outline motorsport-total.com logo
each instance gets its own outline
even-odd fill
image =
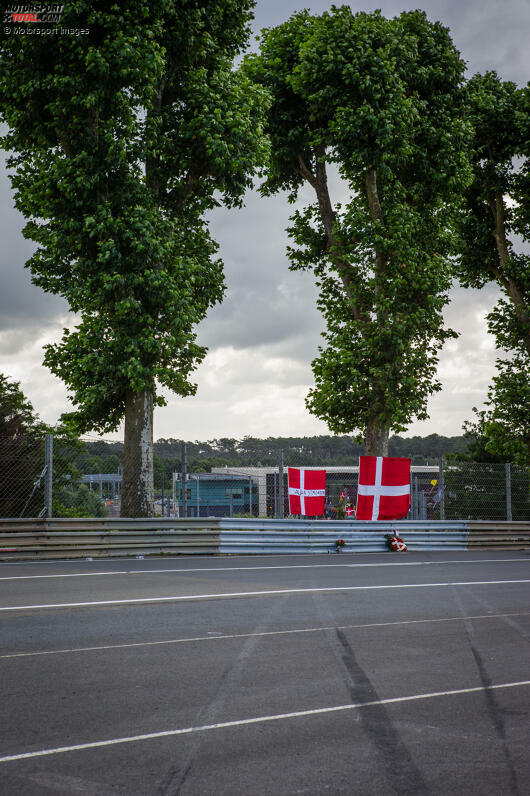
[[[4,11],[3,22],[4,26],[3,30],[5,35],[34,36],[55,36],[60,35],[85,36],[90,33],[90,28],[73,28],[59,26],[65,5],[54,3],[10,3]]]
[[[11,3],[4,12],[3,24],[24,23],[60,23],[65,4],[45,3],[29,3],[24,4],[18,3]]]

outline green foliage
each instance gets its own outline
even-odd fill
[[[235,466],[252,466],[277,467],[280,449],[283,453],[285,466],[313,465],[350,466],[357,463],[363,447],[348,436],[322,436],[309,437],[271,437],[264,439],[245,437],[241,440],[233,439],[210,440],[206,442],[187,442],[188,472],[208,472],[212,467]],[[465,452],[469,441],[463,437],[446,437],[432,434],[426,437],[410,437],[392,436],[389,441],[389,455],[408,457],[412,459],[413,464],[437,464],[440,458],[456,452]],[[182,440],[160,439],[154,445],[157,458],[166,466],[166,473],[181,470],[181,452]]]
[[[502,455],[509,461],[523,465],[530,465],[530,358],[520,351],[509,360],[497,360],[497,374],[493,379],[493,383],[488,393],[487,410],[483,418],[484,433],[488,441],[486,446],[491,452]]]
[[[68,482],[76,479],[80,474],[75,465],[75,460],[80,448],[80,443],[65,434],[64,428],[58,427],[53,429],[42,422],[36,414],[32,405],[21,390],[19,382],[13,382],[0,373],[0,516],[8,517],[29,516],[38,516],[44,506],[43,475],[45,460],[45,434],[54,432],[54,451],[53,490],[58,489]]]
[[[523,353],[517,353],[511,360],[497,360],[498,371],[488,392],[487,409],[482,411],[474,410],[477,416],[475,423],[466,423],[464,427],[472,442],[469,449],[470,457],[476,461],[504,461],[526,466],[530,465],[530,387],[528,362]]]
[[[64,487],[57,492],[57,496],[53,503],[53,516],[58,517],[102,517],[107,516],[107,512],[104,501],[100,498],[98,494],[92,491],[85,485],[82,484],[74,488]]]
[[[19,382],[13,382],[0,373],[0,516],[9,517],[19,517],[25,509],[25,516],[37,516],[43,507],[43,490],[33,488],[44,467],[44,441],[45,427],[36,415],[32,405],[21,390]]]
[[[153,459],[154,459],[154,483],[155,489],[161,489],[163,483],[166,490],[171,489],[171,473],[167,472],[164,461],[160,459],[160,458],[155,451]]]
[[[10,381],[5,375],[0,373],[0,437],[10,437],[38,435],[45,433],[46,427],[40,420],[36,414],[32,404],[25,396],[20,387],[20,382]]]
[[[506,465],[495,460],[491,457],[480,463],[461,459],[451,461],[445,469],[445,492],[444,503],[446,519],[472,519],[507,520],[506,497]],[[513,520],[527,520],[529,515],[529,471],[527,467],[519,467],[511,465],[511,507]],[[487,450],[483,454],[489,456]]]
[[[247,436],[242,439],[227,439],[187,442],[187,468],[190,473],[210,472],[213,467],[235,466],[264,467],[277,467],[280,449],[283,453],[285,466],[313,465],[350,466],[356,463],[364,448],[347,436],[321,436],[308,437],[272,437],[261,439]],[[389,441],[389,456],[410,457],[413,464],[437,464],[441,457],[466,451],[470,443],[470,437],[446,437],[432,434],[425,437],[410,437],[392,436]],[[182,471],[181,455],[183,440],[160,438],[154,444],[156,467],[159,474],[164,470],[166,490],[170,488],[172,473]],[[98,461],[107,461],[110,456],[116,456],[120,462],[124,453],[122,443],[84,442],[86,452],[76,458],[75,465],[83,473],[101,471],[89,468],[93,452],[97,452]],[[161,482],[157,480],[157,488],[161,488]]]
[[[518,89],[514,83],[501,81],[494,71],[483,75],[477,74],[467,83],[467,115],[472,127],[471,163],[473,168],[473,180],[466,192],[459,219],[460,249],[457,272],[463,286],[481,287],[491,280],[499,280],[499,253],[496,237],[495,203],[497,198],[503,199],[503,225],[509,254],[514,255],[513,244],[509,237],[517,233],[524,236],[529,230],[530,215],[527,207],[528,189],[529,124],[527,119],[529,103],[528,89]],[[506,263],[505,278],[522,276],[528,268],[528,258],[515,255],[515,262]],[[512,200],[506,204],[506,196]]]
[[[28,265],[34,282],[46,291],[63,295],[80,319],[75,329],[65,329],[61,342],[47,346],[45,364],[66,382],[77,411],[68,418],[78,431],[115,429],[123,416],[127,394],[149,390],[162,405],[159,384],[185,396],[196,390],[188,378],[206,352],[195,340],[194,327],[223,295],[222,262],[215,257],[217,246],[209,235],[203,213],[220,203],[235,206],[250,183],[253,170],[266,154],[260,121],[266,93],[231,68],[231,60],[245,43],[253,0],[136,0],[122,5],[76,0],[65,7],[62,24],[91,28],[90,36],[12,36],[4,40],[0,57],[0,116],[10,127],[2,145],[15,153],[10,160],[17,207],[29,219],[23,233],[39,245]]]
[[[488,72],[483,75],[475,75],[467,84],[469,116],[473,126],[472,155],[473,181],[466,193],[459,220],[460,254],[457,264],[457,273],[463,286],[481,287],[490,281],[496,281],[504,295],[487,318],[489,331],[495,336],[497,347],[510,355],[497,360],[497,373],[489,390],[486,411],[478,413],[476,432],[478,438],[484,438],[486,450],[511,462],[530,463],[530,392],[528,378],[530,371],[530,257],[527,252],[515,252],[514,243],[517,236],[524,245],[530,243],[530,88],[519,89],[514,83],[501,81],[495,72]]]
[[[435,377],[439,347],[455,333],[443,328],[442,311],[450,282],[449,257],[453,248],[448,230],[456,198],[469,179],[465,141],[469,129],[463,118],[463,64],[442,24],[429,22],[423,12],[407,12],[389,21],[378,12],[353,14],[345,5],[315,17],[304,11],[276,28],[263,31],[260,54],[247,57],[243,70],[274,95],[266,129],[271,138],[271,157],[263,194],[287,190],[293,202],[305,180],[315,188],[317,203],[293,214],[289,235],[295,245],[288,250],[293,269],[313,270],[319,289],[318,305],[326,320],[325,346],[313,363],[315,384],[306,401],[310,411],[326,421],[332,431],[365,433],[371,427],[404,430],[413,417],[425,420],[427,397],[441,387]],[[327,186],[326,165],[334,163],[350,194],[345,205],[333,207]]]

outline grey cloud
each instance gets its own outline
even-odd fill
[[[24,219],[14,206],[13,194],[3,158],[1,164],[0,181],[1,211],[0,218],[0,300],[0,330],[17,329],[17,333],[28,326],[32,327],[41,322],[46,322],[67,311],[67,304],[62,298],[45,293],[39,288],[32,284],[30,272],[24,265],[35,249],[35,244],[22,236],[22,230],[25,223]]]
[[[258,291],[235,289],[227,300],[219,307],[213,310],[202,326],[199,337],[207,346],[232,345],[238,348],[250,348],[258,346],[277,344],[288,346],[300,337],[314,337],[315,327],[319,328],[322,324],[318,312],[314,308],[316,297],[315,285],[307,285],[307,281],[299,291],[289,290],[288,294],[282,294],[281,287],[270,287],[267,296]]]
[[[212,309],[200,328],[199,337],[201,342],[211,348],[230,345],[239,348],[276,346],[290,356],[294,348],[304,348],[304,358],[311,357],[323,325],[316,307],[317,293],[312,275],[304,272],[290,272],[286,251],[288,237],[285,231],[294,208],[281,196],[263,199],[254,191],[247,194],[245,206],[240,212],[220,209],[211,215],[211,228],[213,236],[219,243],[228,288],[224,301]]]
[[[13,356],[26,355],[27,351],[31,348],[36,339],[41,335],[43,329],[39,326],[29,326],[16,329],[11,328],[5,331],[0,331],[0,357],[4,358]],[[7,319],[12,326],[13,318]]]

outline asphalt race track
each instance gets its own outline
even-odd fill
[[[0,564],[0,671],[2,686],[0,721],[0,793],[4,796],[83,794],[93,796],[307,794],[477,794],[481,795],[528,794],[530,787],[530,554],[523,552],[478,552],[208,557]]]

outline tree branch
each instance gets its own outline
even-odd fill
[[[327,242],[327,249],[339,274],[352,309],[353,314],[356,321],[372,322],[370,318],[366,313],[362,312],[360,308],[353,300],[350,294],[350,288],[353,282],[352,267],[340,253],[341,247],[340,243],[337,239],[333,228],[336,217],[329,194],[325,161],[325,147],[321,145],[314,148],[315,162],[315,173],[309,168],[300,154],[297,155],[300,175],[313,186],[316,193],[322,222],[325,230]]]
[[[146,184],[156,198],[160,192],[160,180],[158,174],[158,170],[160,163],[159,157],[151,156],[147,155],[145,163]],[[160,84],[158,91],[154,92],[152,98],[151,107],[147,116],[155,116],[159,115],[162,106],[167,79],[167,77],[163,77]]]
[[[384,218],[379,196],[377,182],[377,173],[374,167],[370,166],[365,175],[365,181],[369,208],[372,221],[384,223]],[[379,291],[378,278],[382,278],[386,264],[387,258],[383,252],[376,248],[375,265],[376,278],[374,287],[376,295]]]
[[[316,178],[312,171],[309,168],[300,154],[298,154],[297,159],[299,166],[298,170],[301,176],[306,180],[316,189]]]
[[[523,328],[523,343],[530,355],[530,337],[524,333],[530,326],[530,318],[524,295],[513,278],[506,274],[506,268],[510,255],[506,235],[504,209],[504,199],[501,191],[495,194],[495,200],[489,200],[494,207],[495,229],[491,232],[496,242],[499,259],[499,267],[490,266],[490,270],[498,282],[507,292],[513,304],[516,315]]]
[[[369,207],[371,216],[373,221],[378,221],[383,222],[383,213],[379,198],[377,186],[377,176],[376,169],[372,166],[367,170],[365,177]]]

